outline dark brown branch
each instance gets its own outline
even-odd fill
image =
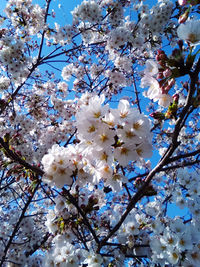
[[[5,150],[6,156],[7,156],[15,162],[20,164],[26,168],[27,169],[31,170],[37,174],[41,176],[44,174],[44,171],[43,171],[39,168],[35,166],[30,164],[24,160],[13,151],[9,148],[9,144],[6,142],[4,142],[3,138],[0,137],[0,144]]]
[[[39,65],[35,64],[34,64],[29,71],[29,73],[26,78],[25,81],[20,84],[13,93],[8,101],[2,105],[0,110],[0,114],[2,114],[7,107],[9,106],[10,102],[12,102],[13,101],[20,90],[24,85],[29,78],[33,72],[37,67]]]
[[[138,107],[139,112],[142,113],[140,105],[140,103],[138,95],[139,94],[137,88],[134,76],[133,78],[133,82],[134,90],[136,98],[136,103]]]
[[[10,159],[15,160],[13,161],[17,162],[26,168],[31,170],[37,174],[41,176],[44,174],[44,171],[39,168],[28,163],[24,160],[19,157],[16,153],[11,150],[10,149],[8,143],[4,142],[2,138],[0,136],[0,143],[1,145],[5,150]],[[81,208],[78,205],[78,204],[73,196],[64,188],[63,189],[63,190],[66,195],[71,203],[76,207],[78,211],[81,215],[82,216],[86,226],[87,226],[94,238],[97,243],[99,243],[99,240],[91,225],[90,224]]]
[[[186,116],[189,109],[192,104],[192,99],[195,92],[196,87],[196,83],[198,79],[198,75],[200,70],[200,57],[199,59],[194,72],[190,73],[191,82],[190,85],[190,89],[187,96],[186,103],[186,104],[183,109],[179,116],[179,117],[176,122],[175,128],[172,140],[172,143],[177,142],[177,139],[180,131],[183,126],[182,121],[183,121],[185,116]]]
[[[70,193],[70,192],[63,187],[64,196],[65,195],[66,195],[68,199],[76,208],[81,215],[83,219],[86,226],[87,226],[95,240],[97,244],[100,244],[100,242],[95,232],[89,222],[85,214],[79,206],[76,200]]]
[[[174,161],[181,160],[187,158],[189,158],[196,155],[200,154],[200,149],[198,149],[198,150],[175,156],[168,159],[168,164],[171,163],[176,162]],[[193,164],[198,164],[199,162],[199,160],[193,160],[195,161],[191,161],[187,162],[188,161],[179,162],[179,164],[174,165],[161,168],[159,172],[166,171],[172,169],[174,169],[186,166],[191,166]],[[140,178],[144,177],[148,175],[150,171],[146,172],[142,174],[139,174],[129,179],[129,182],[135,181],[136,178]]]
[[[99,247],[99,252],[101,248],[103,245],[104,247],[105,242],[119,229],[126,218],[130,212],[135,206],[136,204],[143,196],[146,188],[149,184],[153,178],[156,173],[166,164],[168,159],[172,154],[177,147],[175,144],[171,146],[171,147],[160,162],[157,165],[148,175],[146,178],[144,183],[135,194],[130,201],[125,211],[118,222],[107,236],[107,237],[103,239]]]
[[[41,57],[42,50],[44,41],[44,38],[46,31],[45,29],[42,33],[41,41],[39,49],[38,56],[37,58],[40,59]],[[47,0],[46,3],[46,7],[44,19],[44,23],[48,22],[47,21],[48,14],[51,1],[52,0]]]
[[[144,196],[144,193],[146,188],[150,183],[156,173],[160,171],[165,165],[169,163],[169,160],[172,155],[176,149],[179,145],[178,138],[181,128],[183,127],[182,122],[187,114],[192,104],[192,98],[195,92],[195,87],[197,79],[198,81],[198,76],[200,69],[200,59],[199,59],[194,72],[190,73],[191,81],[190,88],[186,101],[186,105],[185,105],[176,122],[175,126],[171,143],[167,150],[157,165],[147,176],[144,183],[138,190],[132,198],[129,203],[125,211],[118,222],[110,232],[101,242],[99,246],[97,251],[100,252],[101,248],[104,246],[108,239],[112,237],[121,226],[124,221],[128,215],[135,206],[138,201]]]
[[[50,233],[46,233],[43,238],[43,240],[38,244],[37,242],[34,246],[33,244],[33,249],[29,251],[28,250],[25,254],[26,257],[28,257],[38,250],[39,248],[43,246],[50,236]]]
[[[192,152],[189,152],[184,154],[178,155],[174,157],[171,157],[168,161],[169,163],[185,158],[187,158],[198,155],[199,153],[200,155],[200,149],[197,150]]]

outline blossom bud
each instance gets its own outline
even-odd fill
[[[164,113],[156,111],[156,112],[151,113],[150,116],[155,119],[160,120],[164,120],[165,118],[165,117]]]
[[[173,99],[175,103],[178,103],[179,97],[178,93],[177,95],[176,93],[174,96],[173,94]]]
[[[160,71],[157,75],[157,79],[162,79],[163,77],[163,73],[161,72]]]
[[[190,8],[188,8],[185,12],[185,13],[180,16],[178,21],[180,24],[183,23],[188,19]]]
[[[156,59],[158,61],[166,60],[167,58],[167,57],[164,51],[163,51],[159,49],[157,52]]]
[[[164,77],[167,78],[171,76],[172,75],[172,71],[168,68],[163,72]]]
[[[159,49],[157,51],[157,55],[159,55],[163,54],[163,51]]]
[[[52,11],[52,14],[51,14],[54,19],[56,16],[56,15],[55,11]]]
[[[155,59],[156,57],[156,61],[159,61],[160,59],[159,55],[156,55]]]
[[[160,59],[162,60],[166,60],[166,58],[167,58],[165,53],[164,53],[160,55]]]
[[[188,82],[185,82],[181,85],[183,85],[183,89],[184,87],[187,91],[188,89]]]

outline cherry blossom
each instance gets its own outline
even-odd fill
[[[200,126],[199,121],[200,89],[199,24],[199,1],[194,0],[188,1],[162,0],[154,1],[104,0],[84,0],[71,11],[72,19],[68,16],[65,1],[37,1],[7,0],[0,14],[0,176],[0,267],[91,266],[133,266],[137,267],[164,266],[199,266],[200,232],[200,184],[199,180]]]

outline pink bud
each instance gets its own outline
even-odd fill
[[[178,93],[177,95],[176,93],[174,96],[173,94],[173,99],[175,103],[178,103],[179,97]]]
[[[156,55],[156,61],[159,61],[160,60],[160,56],[158,55]]]
[[[180,16],[178,21],[180,24],[185,22],[188,18],[189,14],[189,10],[188,8],[184,14]]]
[[[163,78],[163,74],[164,73],[160,72],[158,73],[156,78],[158,79],[162,79]]]
[[[164,53],[160,55],[160,59],[162,60],[166,60],[166,54]]]
[[[157,51],[157,55],[159,55],[163,54],[163,51],[159,49]]]
[[[188,82],[184,82],[182,85],[184,89],[185,88],[187,91],[188,89]]]
[[[172,71],[168,68],[163,72],[164,77],[167,78],[171,76],[172,75]]]
[[[156,112],[151,113],[150,116],[155,119],[162,120],[165,118],[165,115],[161,112],[156,111]]]

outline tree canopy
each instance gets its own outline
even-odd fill
[[[152,1],[130,0],[85,0],[72,11],[72,21],[68,25],[58,14],[68,15],[66,11],[67,1],[47,0],[8,0],[0,18],[0,200],[0,267],[87,267],[119,267],[124,266],[147,267],[168,267],[172,266],[187,267],[200,267],[200,126],[199,117],[200,95],[200,82],[199,78],[200,66],[199,48],[200,42],[200,0],[164,0]]]

